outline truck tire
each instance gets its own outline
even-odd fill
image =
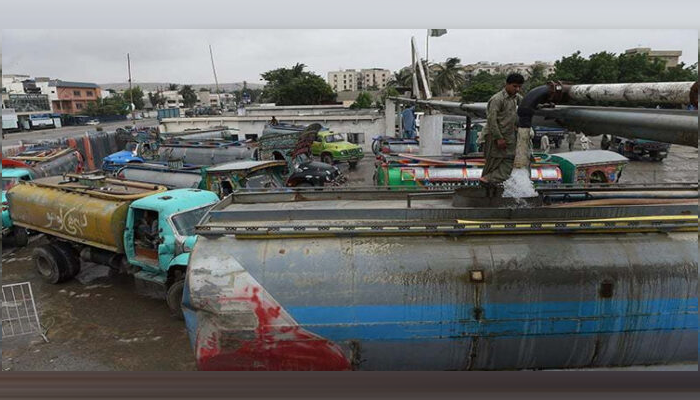
[[[332,155],[327,153],[323,153],[321,156],[321,162],[331,165],[333,165],[333,159]]]
[[[561,146],[562,140],[560,139],[555,141],[555,148],[559,149]]]
[[[68,266],[64,263],[62,254],[57,249],[51,245],[43,245],[34,249],[33,256],[37,270],[44,280],[52,284],[56,284],[65,281],[67,276],[69,275]]]
[[[79,256],[73,246],[68,243],[59,241],[52,244],[55,249],[60,253],[63,258],[63,262],[67,265],[67,275],[66,280],[72,279],[74,277],[80,272],[81,265]]]
[[[16,247],[23,247],[27,246],[29,240],[28,236],[28,232],[27,229],[20,227],[16,226],[13,228],[13,232],[14,242]]]
[[[167,291],[166,301],[172,315],[176,318],[180,320],[184,320],[184,317],[181,305],[183,296],[184,284],[184,279],[179,279],[170,285]]]
[[[356,161],[353,161],[349,162],[349,168],[351,169],[355,169],[357,166],[358,162]]]

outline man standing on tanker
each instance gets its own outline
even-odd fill
[[[516,72],[507,76],[505,87],[489,99],[487,106],[487,122],[485,130],[485,152],[486,163],[482,172],[481,182],[493,184],[501,183],[509,178],[512,172],[515,153],[517,133],[517,108],[522,98],[519,93],[524,82],[524,77]]]

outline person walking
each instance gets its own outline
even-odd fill
[[[581,142],[582,150],[585,151],[589,150],[589,148],[592,144],[592,142],[586,135],[582,133],[580,140]]]
[[[542,151],[546,154],[548,154],[550,150],[550,144],[548,136],[546,134],[541,137],[541,147]]]
[[[480,181],[486,184],[495,184],[500,183],[508,179],[512,172],[515,154],[517,129],[517,108],[522,98],[519,93],[524,82],[524,77],[516,72],[507,76],[504,88],[490,98],[487,104],[487,123],[485,128],[484,143],[486,161]]]
[[[576,140],[576,132],[574,131],[569,131],[567,136],[568,146],[569,151],[574,151],[574,147]]]

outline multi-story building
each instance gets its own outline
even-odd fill
[[[360,70],[360,77],[358,83],[358,90],[367,90],[372,89],[379,90],[384,89],[391,78],[392,74],[390,70],[377,68],[373,68],[369,69],[364,69]]]
[[[93,83],[79,82],[73,82],[57,80],[51,80],[48,84],[49,89],[55,88],[56,99],[52,101],[53,110],[57,113],[70,114],[79,114],[83,113],[89,104],[95,102],[101,98],[101,91],[99,86]]]
[[[328,73],[328,82],[335,92],[347,91],[368,90],[376,88],[378,90],[385,88],[388,82],[391,78],[391,70],[376,68],[357,70],[351,69],[340,71],[332,71]]]
[[[667,69],[678,65],[680,56],[682,55],[682,51],[678,50],[652,50],[651,48],[639,47],[625,50],[625,54],[647,54],[650,58],[654,58],[659,59],[665,62]]]

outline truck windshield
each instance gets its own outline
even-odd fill
[[[342,135],[336,133],[336,134],[327,135],[325,138],[326,143],[342,142],[344,139]]]
[[[3,178],[2,181],[2,191],[6,191],[8,190],[17,184],[18,180],[17,178]]]
[[[189,236],[194,234],[195,227],[196,225],[214,204],[210,204],[205,206],[180,213],[175,215],[171,218],[176,232],[181,236]]]

